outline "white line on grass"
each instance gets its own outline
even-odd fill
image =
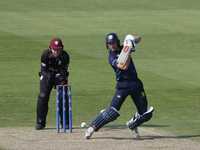
[[[157,135],[164,137],[164,135],[153,131],[148,130],[143,128],[139,128],[139,130],[140,130],[151,133]]]

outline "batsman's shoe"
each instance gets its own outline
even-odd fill
[[[84,137],[87,139],[89,139],[92,135],[94,131],[94,128],[90,127],[85,131]]]
[[[139,136],[138,130],[139,129],[135,128],[131,130],[131,135],[134,137],[138,138]]]
[[[45,125],[44,125],[40,123],[38,123],[35,127],[36,130],[40,130],[44,129]]]
[[[133,123],[133,117],[132,119],[126,122],[127,128],[132,121]]]

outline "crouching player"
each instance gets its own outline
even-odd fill
[[[102,127],[106,124],[117,119],[120,115],[119,111],[122,105],[126,98],[126,97],[130,95],[133,101],[136,106],[138,112],[135,115],[131,120],[127,122],[127,126],[131,129],[131,133],[138,138],[139,134],[137,128],[139,126],[143,123],[150,120],[152,116],[152,113],[154,109],[153,107],[148,108],[147,105],[148,105],[146,95],[143,86],[143,84],[139,78],[138,78],[136,70],[133,62],[131,56],[131,52],[135,52],[136,50],[136,44],[140,42],[142,37],[138,36],[127,35],[125,38],[124,44],[125,43],[127,39],[132,41],[132,47],[131,51],[123,64],[118,62],[117,60],[119,55],[122,50],[124,45],[120,46],[120,41],[116,33],[109,33],[106,37],[106,46],[109,51],[108,50],[109,54],[108,60],[111,66],[114,70],[116,74],[117,85],[116,86],[116,92],[111,102],[110,107],[101,112],[90,124],[89,126],[90,126],[85,132],[84,136],[87,140],[91,137],[94,132],[96,132]]]
[[[53,88],[54,86],[54,88],[58,85],[63,85],[68,83],[68,78],[69,74],[68,70],[70,58],[67,52],[63,50],[64,47],[60,38],[53,38],[50,42],[49,49],[45,50],[42,54],[41,59],[41,71],[39,72],[40,80],[40,94],[38,95],[37,104],[37,124],[35,127],[36,130],[41,130],[45,128],[46,124],[46,119],[48,111],[48,105],[50,97],[50,94]],[[68,129],[69,127],[68,102],[66,102],[66,128]],[[59,101],[60,111],[61,124],[63,127],[63,120],[62,101]],[[60,99],[62,99],[62,90],[60,87],[59,91]],[[67,96],[67,89],[66,91],[66,98]],[[68,100],[69,99],[65,100],[68,101]]]

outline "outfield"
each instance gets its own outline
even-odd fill
[[[51,0],[37,0],[28,2],[27,0],[0,0],[0,18],[1,22],[0,27],[0,66],[1,70],[0,77],[0,127],[34,127],[36,124],[36,110],[37,98],[39,90],[39,81],[38,72],[40,68],[40,58],[43,51],[48,48],[49,43],[51,38],[58,37],[63,40],[64,48],[69,54],[71,59],[69,70],[70,74],[69,78],[69,82],[72,86],[73,125],[79,126],[84,121],[88,123],[94,119],[101,110],[108,107],[115,91],[115,75],[107,60],[108,54],[104,44],[106,35],[111,32],[116,32],[122,41],[126,34],[140,35],[143,39],[137,46],[137,52],[132,54],[140,79],[143,81],[149,103],[149,106],[154,106],[155,110],[153,118],[142,126],[168,132],[175,135],[179,138],[188,139],[200,142],[200,121],[199,117],[200,103],[200,60],[199,46],[200,36],[200,19],[199,0],[167,0],[142,0],[138,1],[128,0],[103,0],[99,1],[91,0],[59,0],[55,1]],[[121,115],[117,120],[109,125],[123,125],[135,114],[136,109],[129,96],[120,110]],[[56,126],[56,112],[55,89],[51,95],[47,120],[47,126]]]

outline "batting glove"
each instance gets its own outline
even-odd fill
[[[136,50],[135,37],[133,35],[129,34],[127,36],[126,34],[124,41],[124,46],[129,40],[131,43],[131,52],[135,52]]]

